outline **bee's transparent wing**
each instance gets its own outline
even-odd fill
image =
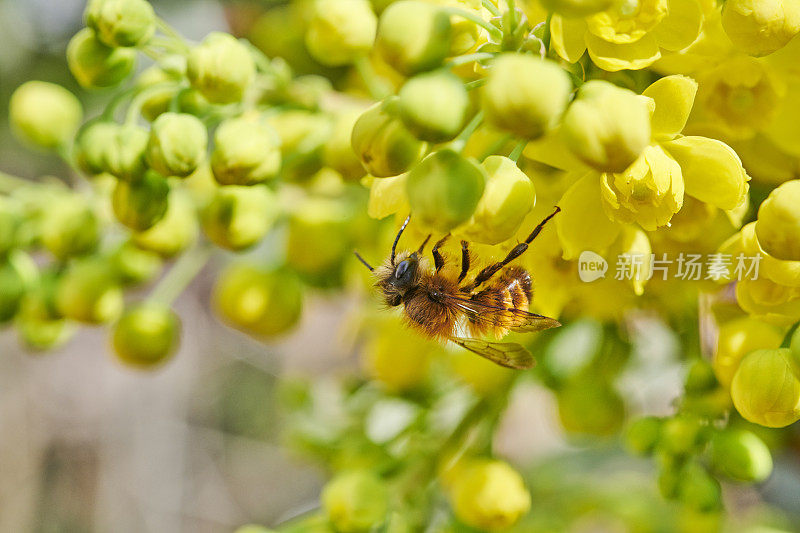
[[[529,351],[521,345],[516,343],[512,343],[496,342],[472,338],[451,337],[450,340],[456,344],[493,362],[501,366],[514,369],[527,369],[535,366],[535,360]]]
[[[534,332],[561,326],[557,320],[520,309],[494,306],[469,298],[464,298],[448,294],[439,296],[452,306],[465,314],[471,322],[492,327],[505,327],[517,332]]]

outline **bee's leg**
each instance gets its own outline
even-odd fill
[[[464,279],[468,272],[470,268],[470,256],[468,246],[468,242],[464,240],[461,241],[462,253],[461,266],[461,270],[460,274],[458,278],[458,284]]]
[[[497,272],[512,261],[521,255],[527,250],[529,245],[541,231],[547,222],[560,212],[560,208],[556,206],[555,210],[541,222],[537,225],[525,241],[516,245],[507,255],[502,261],[495,263],[484,268],[468,286],[461,289],[462,292],[470,292],[492,277]]]
[[[447,240],[451,234],[448,234],[434,244],[432,251],[436,272],[440,271],[444,264],[444,257],[440,254],[439,249]]]

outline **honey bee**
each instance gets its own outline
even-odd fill
[[[406,218],[394,241],[390,256],[383,265],[374,268],[355,251],[356,257],[377,277],[376,286],[389,307],[404,306],[404,319],[407,325],[429,338],[442,342],[450,341],[501,366],[517,369],[526,369],[534,366],[534,358],[527,349],[516,343],[490,341],[480,338],[489,332],[499,339],[510,331],[533,332],[560,326],[557,320],[527,311],[532,298],[532,282],[529,273],[519,266],[504,267],[524,253],[549,220],[561,210],[557,206],[553,212],[537,225],[525,241],[512,248],[503,260],[489,265],[479,271],[474,277],[470,276],[471,258],[468,241],[461,241],[461,271],[446,267],[446,260],[439,250],[450,236],[446,235],[432,247],[433,266],[421,255],[430,238],[430,234],[416,251],[396,253],[397,245],[410,219]]]

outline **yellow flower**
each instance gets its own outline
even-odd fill
[[[366,532],[379,525],[384,521],[388,506],[388,496],[387,489],[383,481],[374,473],[364,470],[343,471],[326,484],[321,495],[323,509],[336,529],[342,533],[355,533]]]
[[[756,56],[761,56],[769,54],[783,47],[796,35],[800,32],[800,4],[791,0],[728,0],[724,5],[722,13],[722,24],[728,36],[737,47],[746,53]]]
[[[800,180],[791,180],[774,189],[760,207],[755,228],[759,243],[767,253],[776,258],[789,261],[800,261]]]
[[[700,33],[703,20],[703,12],[698,0],[623,0],[612,4],[608,9],[589,16],[584,19],[566,18],[556,14],[552,16],[550,29],[553,47],[558,55],[570,62],[576,62],[587,49],[593,62],[603,69],[609,71],[617,71],[625,69],[637,70],[649,66],[661,57],[661,49],[676,51],[687,47],[695,41]]]
[[[369,52],[374,42],[377,26],[377,19],[368,0],[314,0],[312,14],[305,40],[308,51],[321,64],[329,66],[337,66],[349,64]]]
[[[783,336],[781,329],[754,318],[744,317],[723,324],[719,329],[718,340],[712,363],[716,377],[723,386],[729,387],[743,357],[754,350],[770,348],[778,348],[782,342]]]
[[[787,348],[757,350],[747,355],[742,361],[733,379],[731,390],[734,406],[746,420],[767,427],[784,427],[800,419],[800,386],[791,350]]]

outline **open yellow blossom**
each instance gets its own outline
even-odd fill
[[[728,0],[725,4],[722,14],[722,24],[728,36],[737,47],[746,53],[756,56],[761,56],[769,54],[781,48],[800,32],[800,4],[792,0]]]
[[[550,29],[553,47],[560,57],[570,62],[576,62],[587,50],[593,62],[603,69],[612,72],[626,69],[637,70],[649,66],[661,57],[661,49],[676,51],[688,47],[698,38],[703,22],[703,11],[698,0],[625,0],[612,3],[611,7],[582,19],[578,18],[566,18],[556,14],[552,16]]]

